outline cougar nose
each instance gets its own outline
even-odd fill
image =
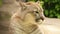
[[[44,17],[42,16],[39,18],[42,20],[44,20]]]

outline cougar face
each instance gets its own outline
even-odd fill
[[[26,6],[27,11],[30,11],[27,13],[31,13],[35,18],[35,21],[38,22],[41,18],[42,22],[44,20],[43,11],[42,7],[41,7],[36,3],[26,3],[27,8]]]

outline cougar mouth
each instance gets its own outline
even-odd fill
[[[41,14],[36,14],[36,18],[35,21],[38,22],[40,21],[38,20],[40,20],[44,21],[44,17],[42,16],[39,15]]]
[[[44,20],[44,18],[42,17],[38,18],[36,18],[35,21],[38,22],[39,22],[39,20],[45,21]]]
[[[37,24],[42,24],[44,22],[44,18],[42,17],[38,18],[36,18],[35,21]]]

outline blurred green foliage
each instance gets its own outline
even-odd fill
[[[46,17],[55,18],[60,18],[60,11],[59,13],[60,9],[60,0],[40,0],[38,1],[42,2],[42,6],[44,10],[44,14]],[[26,0],[29,1],[34,1],[35,2],[39,0]],[[2,4],[2,0],[0,0],[0,7]]]
[[[60,9],[60,0],[41,0],[45,2],[44,3],[43,7],[45,11],[45,13],[44,11],[45,16],[49,17],[53,18],[51,17],[56,18],[60,18],[60,11],[59,13]]]
[[[0,6],[2,6],[2,0],[0,0]]]

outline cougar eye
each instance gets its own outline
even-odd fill
[[[36,13],[40,13],[38,11],[34,11]]]
[[[38,13],[37,10],[36,13]]]

